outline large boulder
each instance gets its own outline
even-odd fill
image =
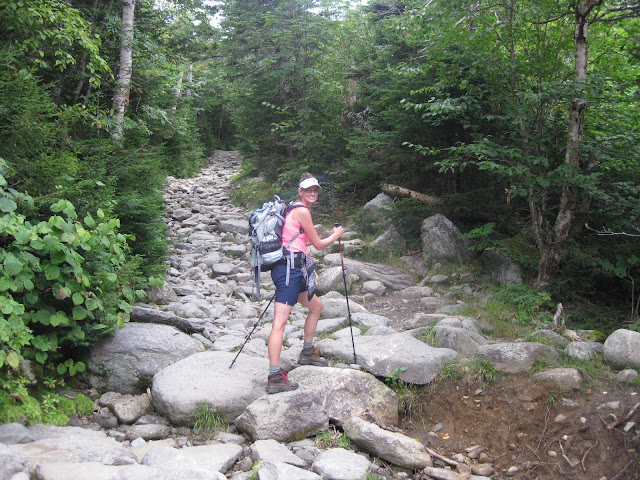
[[[386,424],[398,424],[398,397],[396,393],[371,374],[353,369],[325,368],[319,368],[311,366],[303,366],[290,371],[289,378],[293,381],[299,383],[304,391],[310,392],[319,399],[320,403],[330,422],[341,424],[353,416],[360,416],[369,410],[376,415],[378,419]]]
[[[261,440],[272,439],[282,442],[287,442],[301,440],[328,428],[328,418],[324,411],[320,398],[313,392],[303,389],[299,389],[275,395],[264,395],[249,405],[246,409],[234,422],[237,428],[246,434],[253,440]]]
[[[439,213],[424,220],[421,227],[421,232],[423,259],[426,265],[431,266],[438,262],[451,263],[461,263],[470,259],[470,254],[466,243],[462,238],[459,229],[449,220],[444,216]]]
[[[366,370],[374,375],[382,377],[396,377],[405,382],[422,385],[432,382],[441,371],[444,365],[448,363],[456,363],[458,356],[456,351],[445,348],[434,348],[415,338],[408,332],[382,336],[355,336],[354,340],[357,363],[363,366]],[[325,355],[331,355],[349,362],[353,362],[353,347],[350,337],[338,340],[323,339],[316,343]]]
[[[523,278],[522,273],[519,267],[511,258],[508,253],[493,249],[494,250],[484,250],[480,258],[483,268],[487,271],[495,282],[502,285],[505,284],[515,283],[519,284],[523,283]]]
[[[413,277],[399,269],[389,265],[368,263],[348,258],[341,259],[340,253],[334,253],[324,256],[324,262],[329,265],[340,265],[343,259],[347,274],[354,273],[358,276],[361,282],[372,280],[380,281],[388,287],[395,290],[400,290],[415,285],[415,281]]]
[[[618,329],[609,336],[604,343],[604,356],[607,361],[616,367],[625,368],[632,368],[636,369],[640,368],[640,332],[633,331],[625,329]]]
[[[518,373],[524,373],[530,371],[536,361],[542,362],[548,365],[554,365],[557,361],[558,353],[553,347],[535,342],[517,342],[515,343],[502,343],[480,346],[476,353],[480,358],[484,358],[497,370],[513,374]]]
[[[177,479],[211,480],[220,480],[225,479],[224,473],[241,457],[243,450],[241,446],[231,443],[220,443],[177,449],[165,446],[159,446],[152,449],[143,456],[141,464],[156,468]],[[219,472],[218,476],[213,472]]]
[[[153,404],[158,412],[177,425],[188,425],[192,423],[194,410],[199,403],[206,403],[226,421],[230,423],[245,410],[247,406],[265,393],[268,370],[268,359],[240,354],[232,369],[230,366],[236,356],[236,353],[218,351],[208,351],[193,355],[164,368],[154,376],[152,387]]]
[[[437,346],[441,348],[449,348],[454,350],[462,355],[469,356],[475,354],[479,347],[489,343],[479,331],[473,320],[462,317],[448,317],[438,322],[435,328]]]
[[[201,342],[171,326],[146,323],[127,323],[124,327],[115,331],[113,335],[102,339],[91,349],[87,363],[87,369],[82,378],[93,387],[101,391],[109,390],[124,393],[140,393],[145,391],[154,375],[169,364],[204,350]]]
[[[432,460],[426,449],[418,440],[408,437],[403,434],[382,429],[377,425],[357,417],[353,417],[345,423],[343,428],[346,435],[359,447],[375,456],[404,468],[418,470],[432,465]]]
[[[134,454],[122,444],[101,431],[96,431],[75,427],[61,427],[37,424],[29,429],[35,440],[29,443],[7,446],[6,450],[0,452],[0,459],[4,459],[4,453],[9,458],[21,458],[23,463],[31,470],[38,464],[58,462],[70,462],[75,463],[94,462],[106,465],[128,465],[137,463]]]

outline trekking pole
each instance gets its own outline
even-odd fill
[[[340,237],[338,240],[339,244],[339,249],[340,253],[341,263],[345,291],[345,295],[347,307],[349,323],[351,336],[353,352],[354,364],[357,364],[357,360],[356,356],[354,338],[353,334],[352,321],[349,303],[346,275],[344,263],[341,241]],[[334,223],[336,228],[342,225],[339,223]]]
[[[275,294],[274,294],[267,305],[257,321],[253,326],[253,328],[249,334],[248,334],[246,339],[242,346],[233,360],[230,366],[229,365],[229,369],[231,369],[238,357],[244,347],[259,324],[266,312],[275,297]]]

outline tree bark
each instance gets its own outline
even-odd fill
[[[134,18],[135,0],[124,0],[122,15],[122,36],[120,54],[120,62],[113,102],[113,106],[115,127],[112,136],[115,140],[121,140],[123,136],[123,127],[124,115],[126,106],[129,102],[129,95],[131,82],[132,68],[132,59],[134,28]]]
[[[395,185],[387,184],[383,184],[381,187],[382,191],[390,195],[395,196],[409,197],[415,199],[424,204],[429,205],[436,205],[440,203],[440,199],[418,192],[402,187]]]
[[[584,123],[587,104],[587,100],[581,97],[576,97],[571,102],[568,115],[568,129],[564,164],[568,167],[568,175],[563,186],[559,203],[558,211],[551,235],[551,239],[547,242],[540,253],[540,260],[536,282],[538,288],[545,288],[556,271],[559,263],[559,248],[568,237],[575,217],[579,190],[574,181],[576,176],[581,170],[582,144],[584,137]],[[602,4],[604,0],[577,0],[574,6],[575,24],[574,42],[575,54],[575,79],[577,83],[585,82],[587,78],[588,52],[588,45],[587,41],[590,16],[594,8]]]

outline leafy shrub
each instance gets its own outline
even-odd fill
[[[550,295],[544,291],[537,291],[523,284],[508,284],[500,287],[491,303],[500,304],[508,310],[512,312],[515,319],[522,325],[529,325],[533,320],[546,321],[551,320],[552,316],[549,310],[553,305]],[[495,309],[495,305],[487,307]]]
[[[73,205],[65,200],[59,200],[50,207],[54,215],[47,220],[32,224],[24,215],[18,213],[20,205],[33,205],[33,198],[7,187],[6,177],[9,173],[6,163],[0,158],[0,211],[4,214],[0,219],[0,262],[3,267],[0,276],[0,310],[4,314],[0,321],[0,368],[7,365],[15,370],[23,358],[35,360],[49,369],[56,368],[58,374],[72,374],[84,370],[84,364],[70,359],[73,349],[89,345],[100,337],[123,325],[128,320],[132,305],[141,292],[136,292],[121,275],[128,262],[127,236],[118,232],[119,220],[107,218],[100,209],[96,218],[89,214],[80,222]]]

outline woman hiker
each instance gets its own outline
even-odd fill
[[[283,246],[293,240],[289,247],[294,257],[294,265],[290,268],[287,262],[278,263],[271,268],[271,276],[276,288],[274,318],[268,344],[268,350],[270,365],[266,390],[268,394],[298,389],[298,384],[289,381],[286,372],[280,368],[280,359],[284,330],[294,305],[299,302],[309,309],[304,328],[304,345],[297,364],[304,365],[327,366],[328,362],[319,356],[313,345],[313,337],[324,305],[314,293],[309,299],[305,272],[306,266],[306,252],[308,241],[316,250],[322,250],[344,235],[344,230],[341,226],[333,227],[332,235],[321,240],[314,226],[309,208],[318,200],[318,195],[321,188],[317,179],[307,173],[302,175],[298,190],[299,198],[294,204],[298,207],[290,209],[285,218],[282,237]],[[285,251],[285,257],[291,258],[290,253]]]

